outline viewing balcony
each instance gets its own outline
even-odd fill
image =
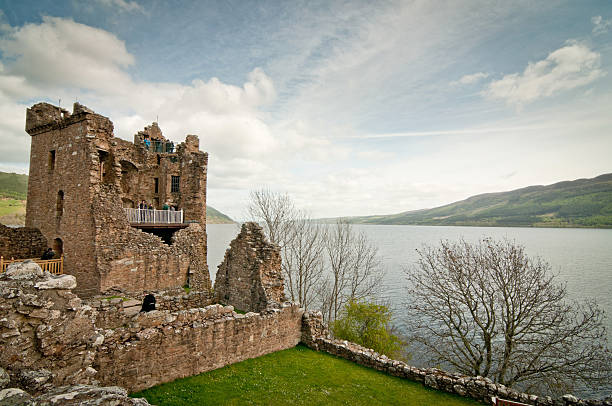
[[[131,226],[133,227],[160,237],[166,244],[171,245],[173,233],[190,225],[184,222],[183,210],[176,211],[124,208],[126,215]]]
[[[131,225],[146,225],[157,226],[170,225],[174,226],[183,224],[183,210],[176,211],[166,210],[160,210],[152,209],[154,210],[144,209],[124,208],[128,219]]]

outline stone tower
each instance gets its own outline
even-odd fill
[[[133,143],[113,137],[113,122],[76,102],[72,113],[47,103],[39,103],[26,110],[26,132],[31,135],[30,173],[28,187],[26,226],[39,229],[58,254],[64,254],[64,272],[76,276],[80,295],[89,296],[110,291],[141,292],[182,287],[188,283],[193,289],[210,291],[210,279],[206,262],[206,178],[208,155],[200,151],[198,137],[190,135],[176,147],[162,135],[158,125],[154,123],[135,135]],[[146,222],[142,212],[134,210],[143,199],[157,210],[166,204],[180,211],[180,220],[169,221],[167,212],[148,210]]]

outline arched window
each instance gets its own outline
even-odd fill
[[[63,254],[63,242],[60,238],[56,238],[53,242],[53,249],[58,257],[61,257]]]
[[[61,189],[57,194],[56,211],[56,216],[60,218],[63,214],[64,208],[64,193]]]

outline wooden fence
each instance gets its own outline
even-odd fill
[[[30,259],[39,265],[43,271],[47,271],[51,273],[56,275],[63,274],[63,265],[64,259],[63,255],[58,259],[45,260],[37,259]],[[5,259],[0,255],[0,272],[4,272],[8,266],[12,263],[25,261],[25,259],[15,259],[11,258],[10,260]]]

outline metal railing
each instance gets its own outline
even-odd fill
[[[166,210],[154,210],[144,209],[124,208],[125,212],[130,223],[161,224],[172,224],[183,223],[183,210],[176,211]]]
[[[43,271],[47,271],[51,273],[56,275],[63,274],[63,268],[64,256],[62,255],[59,259],[43,260],[34,258],[30,258],[30,260],[34,261],[40,266]],[[16,259],[12,258],[9,260],[4,258],[0,255],[0,272],[4,272],[9,265],[13,263],[25,261],[27,259]]]

